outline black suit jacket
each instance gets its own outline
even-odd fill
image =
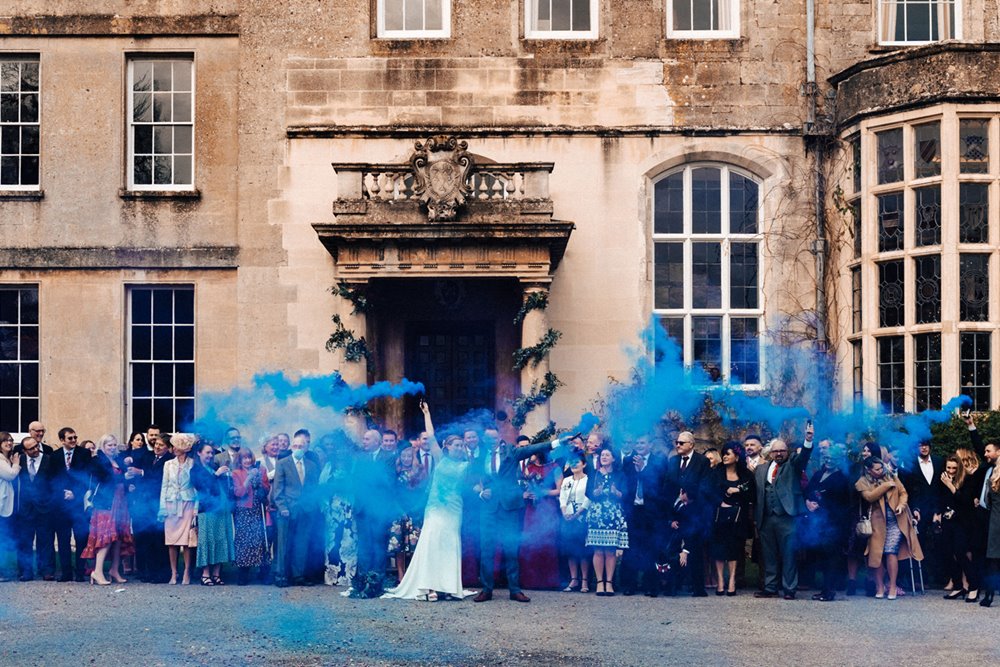
[[[480,448],[480,455],[472,463],[474,477],[483,489],[490,489],[490,498],[483,500],[481,505],[485,511],[507,510],[512,511],[524,508],[523,490],[518,483],[520,472],[519,462],[527,459],[537,453],[546,452],[551,449],[550,443],[546,442],[535,445],[515,447],[501,441],[499,464],[496,475],[486,471],[493,457],[493,451],[485,447]]]
[[[919,511],[923,522],[929,522],[933,515],[940,512],[940,501],[945,488],[940,478],[944,470],[944,462],[942,458],[932,455],[931,460],[933,469],[931,482],[928,483],[920,467],[918,458],[914,458],[907,467],[904,477],[904,484],[909,494],[909,504],[912,510]]]
[[[43,452],[37,465],[37,470],[33,480],[30,475],[28,457],[21,455],[21,469],[15,484],[15,512],[20,520],[27,521],[49,517],[53,509],[51,480],[54,475],[51,468],[53,460],[51,456]]]
[[[90,480],[92,460],[92,456],[88,449],[77,446],[72,451],[69,470],[66,466],[64,449],[60,448],[53,456],[49,469],[53,508],[67,518],[83,512],[83,502]],[[65,500],[65,491],[71,491],[73,495],[73,500]]]
[[[635,506],[635,500],[639,481],[642,480],[643,498],[643,506],[647,512],[652,513],[655,517],[666,518],[672,508],[676,495],[672,498],[668,498],[668,477],[667,473],[668,461],[664,455],[653,452],[647,458],[646,465],[642,471],[637,471],[632,456],[623,463],[623,472],[626,482],[626,487],[623,491],[622,502],[622,507],[626,515],[630,515]]]

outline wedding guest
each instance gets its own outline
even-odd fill
[[[714,562],[717,588],[716,595],[736,596],[736,579],[737,561],[744,558],[746,540],[752,532],[751,506],[756,493],[753,475],[746,467],[744,450],[740,444],[733,442],[725,445],[721,450],[720,465],[714,469],[711,475],[715,506],[712,536],[709,547],[710,556]],[[724,579],[724,571],[728,566],[728,581]]]
[[[82,554],[83,558],[95,558],[95,566],[90,578],[92,584],[111,585],[104,576],[104,562],[110,551],[111,559],[108,575],[115,583],[126,583],[120,572],[121,557],[134,555],[134,545],[126,497],[124,464],[119,462],[120,451],[119,444],[114,435],[103,435],[97,442],[99,452],[90,467],[95,490],[92,497],[93,508],[87,545]]]
[[[61,447],[53,454],[51,486],[53,508],[52,517],[54,530],[58,544],[58,552],[60,564],[60,582],[75,581],[81,582],[86,581],[82,553],[88,543],[90,518],[84,507],[84,500],[90,479],[92,458],[88,451],[77,446],[78,436],[72,428],[64,427],[57,432]],[[73,552],[70,536],[74,536],[76,563],[73,567]]]
[[[344,432],[338,432],[337,437],[320,475],[319,482],[321,489],[318,494],[322,504],[322,513],[325,520],[325,541],[324,548],[326,555],[324,581],[327,585],[337,585],[343,580],[350,581],[356,573],[357,555],[353,516],[351,502],[351,460],[348,452],[353,446]]]
[[[559,502],[563,520],[560,527],[560,542],[562,550],[566,557],[570,578],[569,584],[562,591],[567,592],[589,592],[590,550],[586,547],[587,527],[586,513],[590,503],[587,493],[588,477],[585,473],[586,461],[585,455],[578,453],[570,457],[567,463],[572,474],[564,477],[561,484]]]
[[[167,545],[171,575],[168,584],[177,585],[179,552],[183,550],[184,575],[181,584],[186,585],[190,584],[192,567],[192,549],[197,547],[197,531],[194,527],[197,513],[197,493],[191,482],[191,472],[195,461],[189,456],[195,442],[195,437],[187,434],[176,434],[168,439],[172,447],[174,458],[166,461],[163,465],[163,471],[158,518],[164,525],[165,544]]]
[[[10,433],[5,431],[0,431],[0,553],[5,554],[0,559],[0,582],[11,580],[16,576],[16,572],[8,567],[6,554],[17,553],[14,512],[15,502],[15,484],[21,469],[20,463],[21,454],[14,452],[14,440]]]
[[[599,466],[590,485],[590,504],[587,510],[587,523],[588,529],[585,545],[593,550],[593,564],[597,579],[596,594],[600,596],[611,596],[615,594],[612,583],[617,563],[617,551],[630,548],[629,532],[622,506],[622,499],[627,482],[626,478],[616,469],[614,452],[606,447],[599,452]]]
[[[541,452],[526,460],[523,470],[524,496],[526,503],[522,535],[522,545],[519,558],[521,585],[529,589],[555,589],[559,587],[558,537],[560,528],[560,511],[559,498],[562,479],[562,466],[550,461],[546,452]]]
[[[426,485],[427,479],[424,469],[419,463],[412,447],[407,447],[399,453],[396,463],[396,491],[402,514],[390,527],[388,552],[395,562],[398,580],[402,581],[408,562],[415,550],[420,534],[420,530],[426,497]]]
[[[952,591],[945,595],[945,599],[955,599],[964,598],[971,591],[977,591],[980,587],[977,570],[974,566],[972,556],[972,545],[974,526],[974,501],[978,499],[979,489],[969,482],[963,462],[958,456],[953,454],[946,459],[944,471],[939,475],[942,488],[940,494],[942,533],[945,542],[948,546],[947,570],[952,582],[966,582],[967,587],[958,586]]]
[[[17,531],[19,581],[33,580],[37,571],[45,581],[54,581],[53,535],[51,518],[52,510],[51,476],[52,456],[43,451],[38,440],[30,436],[23,439],[20,444],[21,467],[15,487],[16,494],[14,502],[15,524]]]
[[[232,471],[232,482],[235,499],[235,510],[233,514],[235,564],[238,569],[238,585],[246,585],[249,581],[252,568],[260,568],[266,564],[269,558],[266,539],[267,505],[270,486],[264,469],[256,463],[253,453],[248,449],[242,449],[238,456],[239,467]]]
[[[216,455],[211,444],[204,442],[199,444],[195,463],[191,470],[191,482],[197,493],[197,515],[198,543],[196,567],[202,568],[201,580],[202,586],[218,586],[224,584],[220,574],[222,564],[231,562],[234,558],[232,508],[230,500],[232,493],[232,472],[226,463],[214,469],[211,462]]]

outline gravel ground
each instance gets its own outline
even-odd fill
[[[143,667],[193,665],[477,665],[593,667],[627,665],[848,665],[925,664],[1000,665],[1000,643],[995,638],[1000,609],[943,600],[938,592],[892,601],[854,598],[828,603],[811,602],[808,592],[795,601],[753,599],[748,591],[734,598],[599,598],[575,593],[531,592],[532,604],[511,603],[503,590],[490,603],[351,600],[326,587],[283,589],[262,586],[213,588],[157,586],[131,583],[112,587],[35,582],[0,584],[0,665],[133,665],[139,662]]]

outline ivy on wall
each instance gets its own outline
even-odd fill
[[[549,400],[556,390],[563,384],[553,372],[547,372],[540,386],[537,381],[533,383],[530,391],[516,399],[512,402],[513,412],[511,422],[514,427],[520,429],[524,424],[529,413]]]
[[[535,310],[545,310],[548,305],[548,296],[547,292],[530,292],[527,297],[523,302],[513,321],[515,326],[519,326],[530,311]]]
[[[520,396],[512,402],[513,414],[511,420],[512,425],[519,429],[525,424],[528,415],[539,406],[549,401],[557,389],[564,385],[553,372],[547,372],[540,385],[537,381],[533,383],[529,392]],[[520,348],[513,353],[514,370],[522,370],[530,363],[532,367],[536,367],[545,359],[562,335],[559,331],[549,328],[539,341],[534,345]],[[514,325],[520,325],[531,310],[545,310],[548,305],[548,293],[544,291],[537,291],[528,293],[514,319]],[[550,421],[549,425],[531,437],[532,442],[540,442],[552,438],[556,431],[556,424]]]
[[[370,304],[363,292],[359,289],[351,286],[347,281],[341,280],[335,286],[331,287],[329,291],[336,296],[343,298],[351,302],[353,307],[352,314],[356,315],[368,312]]]
[[[520,348],[514,352],[514,370],[521,370],[531,363],[532,367],[535,367],[548,356],[551,349],[556,343],[562,335],[559,331],[549,328],[538,343],[532,346],[524,347]]]
[[[372,356],[364,337],[357,338],[353,331],[346,328],[339,314],[334,314],[331,319],[335,326],[335,330],[330,335],[326,344],[327,351],[332,352],[339,350],[343,352],[345,360],[349,362],[359,362],[363,360],[370,369],[372,362]]]

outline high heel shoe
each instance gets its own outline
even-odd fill
[[[128,582],[128,580],[124,578],[120,575],[113,573],[108,573],[112,581],[119,584],[123,584]]]
[[[606,585],[604,580],[598,580],[596,586],[597,590],[596,591],[596,596],[604,597],[607,596],[606,590],[601,590],[602,587]]]
[[[575,592],[579,591],[581,587],[579,578],[571,578],[568,586],[563,589],[563,592]]]
[[[109,586],[111,582],[105,580],[101,581],[97,579],[93,572],[90,576],[90,584],[94,585],[105,586]]]
[[[215,584],[211,577],[209,576],[202,576],[201,579],[201,585],[206,586],[214,586]]]
[[[590,591],[589,587],[589,583],[587,579],[583,579],[579,591],[582,593],[589,593]]]
[[[612,583],[610,580],[605,582],[605,597],[612,597],[616,595],[616,592],[612,588]]]
[[[983,599],[979,602],[979,606],[988,608],[992,606],[994,595],[994,591],[990,590],[984,594]]]
[[[973,590],[975,591],[970,591],[965,599],[965,603],[974,603],[978,601],[979,595],[979,590]]]
[[[212,579],[213,584],[217,586],[224,586],[225,584],[223,580],[222,581],[221,576],[213,576]]]
[[[949,600],[955,600],[963,597],[969,592],[964,589],[958,589],[960,590],[955,590],[943,596],[944,599]]]
[[[715,593],[716,596],[723,596],[725,595],[725,591],[721,589],[717,589]]]

